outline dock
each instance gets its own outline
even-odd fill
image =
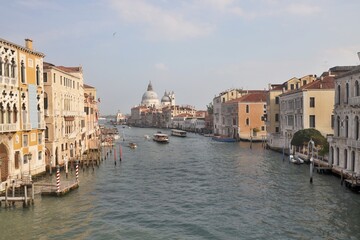
[[[55,185],[57,184],[49,183],[36,183],[35,186],[41,194],[43,196],[62,196],[68,193],[72,190],[77,189],[79,186],[79,182],[75,180],[76,181],[61,181],[61,185],[59,186]]]

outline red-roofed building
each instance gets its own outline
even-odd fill
[[[237,139],[242,140],[247,140],[260,141],[265,140],[266,136],[266,129],[264,119],[264,114],[266,114],[266,107],[267,91],[252,91],[247,94],[239,98],[228,101],[222,104],[223,119],[222,120],[224,124],[225,134],[223,136]]]

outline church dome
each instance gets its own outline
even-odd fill
[[[149,106],[157,106],[159,105],[159,101],[157,93],[154,91],[153,90],[151,82],[150,82],[148,86],[147,91],[143,94],[142,99],[142,105]]]
[[[170,103],[171,101],[171,100],[167,93],[166,94],[166,90],[164,94],[164,95],[161,100],[162,103]]]

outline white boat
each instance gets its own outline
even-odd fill
[[[299,157],[296,156],[295,158],[294,155],[291,154],[289,157],[289,161],[295,164],[303,164],[304,162],[304,160]]]
[[[151,139],[150,138],[150,136],[148,135],[144,135],[144,138],[147,140]]]
[[[171,135],[174,136],[182,137],[186,137],[187,133],[186,131],[176,129],[172,129],[171,131]]]
[[[168,135],[166,134],[161,133],[157,133],[153,135],[153,140],[160,143],[168,143],[169,141]]]
[[[137,147],[136,143],[129,143],[128,147],[132,149],[138,148]]]

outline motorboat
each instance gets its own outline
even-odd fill
[[[160,143],[169,143],[169,139],[167,134],[159,133],[157,133],[153,135],[153,140]]]
[[[289,160],[289,161],[295,164],[303,164],[304,162],[304,160],[297,156],[295,156],[291,154],[290,153]]]
[[[137,148],[137,144],[135,143],[131,143],[133,142],[129,143],[128,147],[132,149],[133,149]]]
[[[181,137],[185,137],[187,136],[187,132],[182,130],[176,129],[172,129],[171,131],[171,135],[174,136]]]

